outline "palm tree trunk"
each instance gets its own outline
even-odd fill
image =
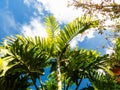
[[[62,88],[61,77],[60,64],[59,58],[58,60],[57,58],[57,84],[58,90],[62,90]]]
[[[39,89],[36,84],[35,79],[34,80],[33,76],[31,76],[31,79],[36,89],[36,90],[40,90]]]
[[[45,90],[43,85],[42,82],[40,75],[38,78],[40,83],[41,87],[42,90]]]

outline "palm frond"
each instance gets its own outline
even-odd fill
[[[58,33],[59,33],[60,29],[58,22],[56,21],[55,16],[54,18],[51,14],[49,17],[48,15],[45,19],[46,28],[48,36],[48,37],[51,42],[55,40],[54,39]]]
[[[98,20],[93,21],[90,17],[83,16],[85,17],[80,17],[75,20],[67,25],[65,25],[63,30],[61,30],[59,35],[57,37],[57,42],[59,49],[59,50],[63,50],[66,46],[68,46],[70,42],[73,38],[79,34],[84,32],[86,30],[92,27],[96,27],[98,24]]]
[[[95,51],[91,50],[90,51],[83,49],[78,50],[76,47],[74,50],[73,48],[72,52],[70,49],[65,52],[63,58],[61,58],[65,61],[62,62],[61,60],[61,72],[66,73],[65,76],[66,74],[66,79],[69,79],[70,77],[71,82],[73,82],[77,84],[79,80],[79,79],[84,78],[90,78],[88,77],[89,73],[88,74],[89,70],[91,72],[98,71],[96,70],[101,69],[103,70],[111,75],[110,71],[111,72],[107,67],[108,66],[107,63],[108,61],[107,56],[100,56],[100,54]]]
[[[6,39],[7,41],[6,46],[2,48],[5,50],[7,50],[6,55],[4,55],[3,60],[8,62],[8,65],[13,65],[13,66],[18,64],[23,65],[25,65],[28,70],[32,72],[38,72],[43,73],[43,68],[47,66],[48,61],[47,61],[49,57],[48,53],[46,53],[47,49],[46,51],[47,48],[45,47],[46,45],[46,41],[36,37],[35,38],[29,37],[23,37],[19,35],[17,35],[13,40],[13,38],[11,39],[10,37]],[[37,41],[40,40],[39,42]],[[32,64],[31,62],[32,59]]]
[[[110,77],[112,76],[108,75],[100,74],[98,72],[94,71],[95,72],[90,72],[89,76],[90,74],[90,78],[89,78],[92,83],[92,87],[93,86],[95,90],[119,90],[120,88],[120,87],[114,79]]]

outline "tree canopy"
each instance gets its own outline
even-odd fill
[[[119,83],[120,85],[120,81],[119,74],[120,76],[120,71],[116,71],[116,68],[120,68],[120,37],[115,37],[116,42],[114,50],[116,50],[111,55],[105,54],[106,55],[101,55],[98,51],[94,50],[89,50],[82,48],[78,49],[77,45],[74,49],[71,49],[70,44],[70,43],[77,35],[82,34],[87,30],[93,28],[95,28],[101,26],[104,28],[101,23],[103,23],[103,19],[96,18],[91,14],[95,12],[99,13],[98,12],[103,15],[110,15],[108,16],[111,20],[115,19],[114,20],[118,19],[119,21],[119,15],[120,5],[115,2],[110,0],[106,1],[106,0],[101,2],[98,4],[90,2],[79,0],[81,1],[73,0],[74,2],[71,4],[78,8],[81,7],[85,10],[85,14],[89,14],[90,15],[85,15],[77,18],[63,27],[63,29],[62,30],[59,24],[56,20],[54,16],[50,15],[51,16],[46,16],[45,21],[47,36],[47,37],[42,38],[44,37],[36,36],[34,37],[30,36],[18,35],[9,37],[9,36],[5,38],[3,42],[1,42],[0,47],[0,89],[3,90],[29,90],[30,86],[34,86],[36,90],[68,90],[72,87],[74,87],[74,90],[79,90],[79,88],[83,79],[88,78],[92,84],[87,87],[82,89],[83,90],[119,90],[120,88]],[[50,68],[50,72],[46,81],[42,81],[42,76],[46,75],[45,70],[46,68]],[[119,24],[117,21],[114,28],[118,30],[119,33]],[[38,86],[37,80],[39,81],[39,85]],[[101,74],[99,71],[100,69],[102,72]],[[106,17],[105,20],[107,20]]]

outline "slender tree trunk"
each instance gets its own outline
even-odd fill
[[[39,89],[36,84],[35,80],[31,75],[31,79],[36,89],[36,90],[40,90]]]
[[[62,90],[62,86],[61,77],[60,64],[59,58],[57,61],[57,84],[58,90]]]
[[[42,90],[45,90],[43,85],[42,82],[40,75],[39,78],[38,77],[41,87]]]

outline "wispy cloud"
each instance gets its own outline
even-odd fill
[[[75,48],[78,44],[80,42],[84,41],[86,37],[90,39],[96,37],[94,35],[95,29],[90,29],[88,30],[87,30],[83,33],[76,36],[70,43],[71,48]]]
[[[47,35],[46,31],[45,30],[45,26],[41,23],[39,18],[33,18],[30,22],[29,24],[24,24],[22,27],[22,34],[29,36],[37,36],[46,37]]]
[[[36,10],[32,12],[34,13],[33,14],[36,16],[45,16],[45,7],[41,4],[43,3],[36,1],[38,0],[24,0],[24,4],[28,6],[30,8],[34,8]],[[46,12],[47,12],[47,11],[46,10]]]
[[[66,23],[70,22],[74,19],[82,14],[82,10],[81,9],[77,9],[71,6],[72,7],[67,7],[68,3],[68,0],[34,0],[34,2],[31,1],[33,0],[24,0],[24,4],[25,3],[28,5],[34,5],[34,9],[35,8],[40,12],[38,13],[43,13],[43,9],[44,10],[54,15],[58,22],[59,21],[61,23]]]
[[[67,23],[72,21],[74,19],[82,14],[82,10],[81,9],[77,9],[71,6],[72,7],[67,7],[68,3],[68,0],[36,0],[42,3],[46,10],[53,14],[59,22],[63,23]]]
[[[32,0],[24,0],[24,2],[27,6],[31,6],[30,5],[32,2]]]
[[[5,35],[3,34],[9,35],[10,34],[17,33],[19,31],[19,27],[16,21],[15,20],[15,19],[12,13],[9,11],[8,10],[4,11],[0,10],[0,21],[1,19],[0,26],[0,30],[2,30],[0,33],[1,36]]]

